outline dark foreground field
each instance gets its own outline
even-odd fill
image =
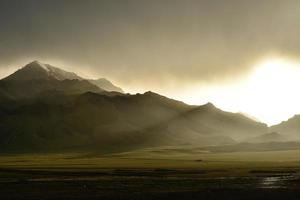
[[[47,155],[1,155],[0,160],[0,199],[22,199],[26,200],[59,199],[170,199],[220,199],[225,200],[244,199],[295,199],[300,200],[300,175],[299,150],[275,152],[267,152],[212,154],[202,153],[192,154],[192,152],[171,154],[161,150],[152,149],[150,154],[149,151],[129,152],[124,154],[106,155],[59,154]]]
[[[0,187],[1,199],[87,199],[188,199],[285,199],[300,199],[300,177],[293,171],[280,171],[276,172],[266,171],[253,171],[247,176],[229,177],[208,177],[202,176],[206,171],[188,170],[142,169],[104,170],[94,172],[88,171],[84,172],[74,171],[40,171],[22,170],[2,169]]]

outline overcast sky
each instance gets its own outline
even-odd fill
[[[300,55],[300,0],[294,0],[135,0],[79,0],[0,0],[0,76],[4,75],[32,60],[38,60],[74,71],[92,77],[107,77],[129,92],[151,90],[166,94],[174,93],[175,89],[183,91],[192,85],[204,83],[222,84],[223,81],[239,78],[251,71],[253,64],[263,57],[270,54],[281,54],[296,57]]]

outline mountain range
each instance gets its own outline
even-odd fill
[[[56,67],[36,61],[28,64],[0,81],[0,138],[1,152],[34,152],[63,151],[95,151],[104,152],[117,151],[165,145],[193,145],[197,146],[224,145],[232,145],[252,139],[254,143],[261,137],[263,142],[272,141],[273,135],[278,138],[297,135],[299,128],[299,117],[276,126],[270,127],[247,117],[241,114],[222,111],[210,103],[200,106],[192,106],[176,100],[171,99],[149,91],[143,94],[124,94],[122,89],[113,85],[110,81],[105,79],[91,80],[80,77],[74,73],[65,71]],[[271,131],[275,133],[267,135]]]

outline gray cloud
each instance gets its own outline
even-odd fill
[[[154,89],[164,84],[168,87],[197,82],[222,79],[245,73],[250,69],[252,63],[262,56],[273,52],[296,56],[300,54],[300,0],[184,0],[109,0],[105,1],[97,0],[28,0],[24,1],[12,0],[0,0],[0,66],[4,68],[12,63],[31,58],[50,61],[57,61],[73,67],[77,70],[86,71],[97,76],[107,76],[125,86],[139,85],[141,88]]]

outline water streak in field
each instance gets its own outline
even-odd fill
[[[283,176],[278,176],[264,177],[261,182],[261,188],[286,188],[290,186],[290,184],[288,184],[292,181],[297,180],[300,178],[294,175],[285,175]]]

